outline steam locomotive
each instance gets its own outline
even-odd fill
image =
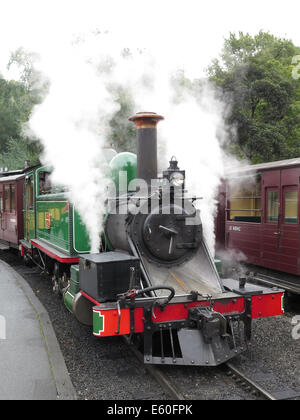
[[[42,268],[52,272],[53,288],[62,293],[65,305],[80,322],[91,326],[95,337],[125,336],[139,346],[143,353],[145,363],[216,366],[245,351],[251,339],[251,321],[256,318],[283,314],[283,291],[248,284],[245,278],[235,279],[221,279],[218,266],[210,254],[203,236],[200,214],[195,205],[195,197],[189,196],[185,188],[185,171],[178,168],[178,161],[173,157],[168,168],[159,177],[157,169],[157,124],[164,118],[154,113],[143,112],[129,118],[137,127],[137,155],[130,153],[110,154],[108,161],[109,172],[115,187],[116,195],[107,199],[105,222],[99,253],[90,253],[89,237],[80,216],[64,191],[54,189],[49,182],[51,171],[48,167],[29,168],[17,175],[18,184],[23,180],[24,207],[19,206],[15,212],[24,214],[24,236],[19,242],[21,254],[26,263],[33,261]],[[3,175],[0,179],[1,188],[14,181]],[[120,182],[120,173],[126,173],[126,184]]]

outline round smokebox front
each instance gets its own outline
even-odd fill
[[[186,225],[186,218],[187,214],[181,206],[173,205],[161,207],[158,212],[154,211],[150,214],[145,215],[141,214],[136,215],[133,225],[133,237],[141,252],[151,261],[161,264],[171,265],[178,264],[187,260],[192,256],[199,245],[201,234],[201,225]]]

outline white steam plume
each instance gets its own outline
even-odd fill
[[[186,169],[186,187],[189,191],[188,196],[195,195],[203,199],[196,201],[196,207],[200,208],[204,236],[209,249],[212,255],[214,255],[215,238],[214,229],[214,219],[216,210],[217,198],[217,192],[220,181],[224,173],[224,155],[221,148],[221,144],[226,140],[226,132],[223,119],[224,111],[224,105],[216,99],[214,90],[209,85],[205,85],[199,98],[195,98],[190,95],[186,95],[183,101],[179,104],[172,106],[166,120],[163,130],[164,138],[167,139],[167,150],[168,156],[175,155],[178,159],[180,168]]]
[[[101,148],[108,139],[107,123],[118,108],[110,92],[113,85],[121,86],[130,93],[135,105],[135,111],[153,111],[164,115],[166,119],[158,125],[159,168],[164,169],[172,155],[176,156],[182,169],[186,169],[187,185],[190,194],[204,197],[198,203],[201,210],[205,238],[212,254],[214,254],[214,220],[217,188],[224,173],[224,156],[221,146],[226,140],[227,134],[223,120],[225,105],[218,100],[212,87],[207,84],[202,87],[196,96],[186,89],[179,95],[171,81],[176,69],[170,67],[165,63],[158,64],[157,58],[145,51],[136,50],[130,51],[122,49],[119,41],[107,34],[77,41],[75,45],[63,49],[60,57],[51,62],[47,60],[44,66],[45,73],[50,76],[51,86],[49,95],[43,104],[37,107],[31,122],[31,126],[36,134],[42,139],[45,151],[43,161],[54,165],[53,181],[69,186],[70,198],[75,204],[89,232],[93,251],[98,250],[104,208],[105,174],[101,160]]]
[[[56,57],[54,62],[46,62],[44,71],[50,79],[51,84],[49,93],[42,105],[37,106],[30,122],[30,127],[41,140],[44,147],[43,163],[52,165],[54,169],[52,177],[53,183],[61,184],[67,186],[69,198],[74,204],[87,228],[90,238],[92,252],[96,252],[99,248],[104,208],[105,176],[105,167],[101,150],[104,145],[108,118],[117,109],[106,88],[102,78],[98,76],[94,67],[87,59],[85,50],[78,48],[70,48],[63,51],[60,57]]]
[[[222,148],[228,140],[229,135],[234,136],[235,132],[233,127],[230,132],[225,123],[225,118],[230,108],[229,104],[225,104],[220,100],[214,87],[208,82],[202,82],[196,94],[188,88],[177,88],[174,78],[178,69],[160,66],[152,59],[151,66],[141,65],[146,60],[142,55],[139,59],[138,73],[129,67],[125,73],[122,65],[116,66],[115,77],[130,89],[136,105],[136,111],[153,111],[163,115],[166,120],[158,124],[158,161],[160,170],[165,169],[170,158],[175,154],[181,168],[186,170],[186,186],[189,191],[189,195],[195,195],[204,198],[195,204],[200,209],[205,239],[212,255],[215,253],[214,219],[216,212],[218,186],[225,172],[225,166],[239,163],[233,156],[228,156],[224,153]],[[145,79],[148,83],[142,83]],[[127,75],[126,80],[123,74]]]

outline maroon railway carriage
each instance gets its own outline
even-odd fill
[[[21,171],[4,172],[0,173],[0,241],[12,247],[18,247],[20,239],[24,238],[24,226],[23,203],[24,184],[25,176],[24,171],[20,170]]]
[[[216,222],[217,249],[235,250],[243,253],[247,263],[256,265],[300,276],[300,231],[299,227],[300,213],[299,199],[300,169],[300,158],[292,159],[249,166],[228,174],[220,189],[218,216]]]

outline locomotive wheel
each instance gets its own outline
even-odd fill
[[[59,292],[62,296],[63,295],[66,289],[69,284],[69,280],[66,272],[62,272],[64,273],[59,277],[59,283],[58,281],[59,288]]]
[[[51,279],[53,284],[53,290],[54,294],[57,294],[58,296],[59,292],[59,288],[57,278],[53,275]]]
[[[52,278],[53,288],[53,292],[56,294],[63,295],[64,292],[69,283],[69,281],[68,276],[66,271],[62,271],[62,267],[59,263],[55,262],[54,265]]]
[[[23,261],[25,266],[30,267],[32,267],[34,264],[32,260],[28,254],[29,253],[25,253],[23,257]]]
[[[60,275],[59,264],[56,262],[54,265],[52,278],[51,278],[53,285],[53,291],[55,294],[59,294],[60,293],[59,286],[59,279]]]

